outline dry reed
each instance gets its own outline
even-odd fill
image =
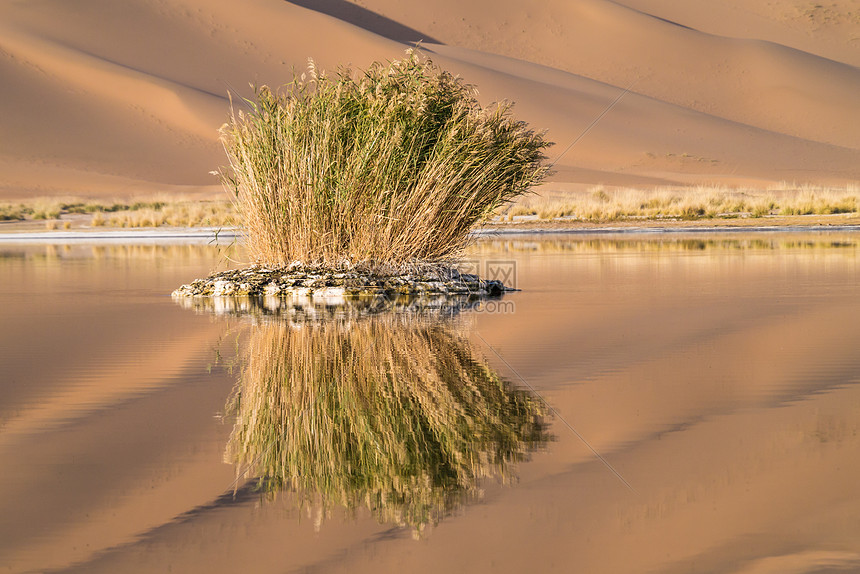
[[[410,50],[405,57],[386,66],[377,63],[359,74],[344,68],[332,77],[317,71],[311,61],[307,76],[295,77],[282,93],[259,87],[255,100],[245,100],[249,111],[235,111],[220,132],[230,165],[221,171],[225,187],[235,195],[253,260],[277,267],[294,261],[330,267],[357,266],[402,267],[416,261],[443,261],[456,256],[468,242],[470,231],[502,205],[529,189],[546,175],[543,151],[549,144],[539,135],[511,117],[509,104],[503,103],[484,109],[477,103],[475,89]]]

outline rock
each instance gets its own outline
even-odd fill
[[[383,275],[353,271],[328,271],[318,268],[307,268],[296,262],[284,268],[272,269],[256,265],[240,270],[229,270],[216,273],[205,279],[198,279],[175,290],[172,295],[176,298],[266,298],[266,309],[276,306],[268,299],[314,299],[337,305],[348,299],[381,300],[391,301],[400,298],[418,297],[426,303],[431,298],[452,298],[497,297],[510,290],[497,280],[481,280],[477,275],[461,273],[454,269],[433,269],[423,274],[414,272],[401,274]],[[236,307],[237,303],[218,304],[221,311],[229,313]]]
[[[503,294],[505,290],[505,286],[501,282],[497,280],[490,280],[485,282],[485,289],[488,295],[493,296],[498,296]]]
[[[212,296],[217,297],[225,296],[234,294],[237,290],[235,283],[227,280],[214,281],[213,285]]]

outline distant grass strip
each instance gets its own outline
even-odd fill
[[[500,215],[502,219],[510,221],[519,216],[536,216],[540,220],[565,219],[600,223],[635,219],[648,220],[672,219],[689,220],[749,217],[754,218],[803,215],[827,215],[859,212],[860,208],[860,185],[839,188],[816,186],[796,186],[787,184],[766,189],[736,189],[723,187],[661,188],[653,190],[595,188],[589,191],[528,196]]]
[[[296,78],[281,92],[259,87],[254,100],[245,100],[248,110],[235,111],[221,133],[230,166],[221,171],[225,187],[235,195],[253,261],[278,267],[295,261],[334,268],[358,266],[396,268],[419,262],[443,262],[457,256],[468,242],[470,231],[504,205],[541,181],[546,173],[543,151],[550,143],[510,115],[510,103],[481,108],[474,88],[410,50],[405,58],[383,65],[378,63],[359,73],[345,68],[330,76],[317,71],[311,62],[308,73]]]
[[[203,200],[180,196],[159,195],[155,197],[116,200],[69,198],[38,198],[16,202],[0,202],[0,221],[22,221],[45,220],[48,229],[69,228],[69,217],[88,213],[91,219],[83,221],[83,225],[127,228],[171,226],[178,227],[191,227],[204,226],[221,227],[237,225],[238,217],[232,203],[226,199]],[[67,220],[60,226],[55,220]]]
[[[780,217],[808,215],[860,214],[860,185],[841,187],[781,185],[767,189],[713,187],[663,188],[652,190],[595,188],[589,191],[527,194],[519,201],[496,210],[495,220],[502,223],[530,217],[545,221],[558,219],[599,223],[636,220],[648,221],[671,220],[685,221],[748,218],[769,218],[769,224],[778,223]],[[15,202],[0,202],[0,221],[44,221],[54,229],[68,229],[67,223],[72,216],[88,213],[91,218],[73,226],[103,226],[123,228],[174,226],[181,227],[224,227],[238,225],[241,221],[235,205],[228,199],[198,199],[160,195],[146,198],[107,200],[72,198],[39,198]]]

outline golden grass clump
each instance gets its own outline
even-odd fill
[[[74,198],[37,198],[17,203],[0,203],[0,220],[46,220],[46,227],[51,227],[49,222],[70,214],[90,215],[90,227],[158,227],[162,226],[189,227],[206,226],[215,227],[234,226],[237,222],[237,214],[232,203],[225,199],[203,199],[182,195],[161,194],[151,197],[106,200]]]
[[[581,221],[606,222],[634,219],[651,220],[665,219],[688,220],[700,219],[805,215],[828,215],[844,213],[857,213],[860,208],[860,190],[850,185],[843,188],[814,186],[800,186],[783,184],[769,189],[731,188],[718,186],[666,187],[646,190],[631,188],[610,189],[597,187],[589,191],[551,194],[546,192],[544,196],[529,196],[512,206],[504,214],[508,220],[521,216],[535,216],[544,220],[563,218]]]
[[[167,226],[180,227],[213,226],[217,227],[236,225],[236,214],[230,203],[223,201],[200,201],[180,200],[154,204],[147,204],[141,203],[130,209],[111,213],[108,218],[101,217],[99,223],[95,223],[95,213],[92,225],[104,225],[130,228]]]
[[[543,151],[550,143],[511,116],[508,102],[482,109],[476,98],[476,89],[410,50],[404,58],[385,65],[377,63],[359,74],[344,68],[332,76],[317,72],[312,62],[307,75],[296,76],[283,92],[260,87],[254,100],[245,100],[247,111],[234,111],[220,132],[230,165],[221,171],[225,187],[233,193],[254,261],[276,267],[296,261],[333,267],[360,265],[402,267],[416,261],[443,261],[456,256],[467,243],[470,230],[501,206],[539,182],[546,173]]]
[[[367,507],[380,521],[421,528],[436,521],[479,492],[479,481],[485,477],[510,480],[514,464],[549,439],[541,399],[502,380],[471,346],[463,331],[443,321],[387,313],[358,319],[342,318],[294,326],[277,321],[255,326],[251,332],[246,363],[226,410],[237,418],[224,456],[242,476],[260,477],[262,488],[273,494],[285,488],[294,491],[298,505],[315,510],[321,518],[336,506],[352,511]]]
[[[824,215],[857,212],[860,208],[860,190],[840,190],[808,186],[798,190],[790,202],[785,202],[780,212],[785,215],[809,215],[813,214]]]

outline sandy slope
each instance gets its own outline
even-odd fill
[[[58,194],[119,195],[157,191],[217,190],[211,171],[223,162],[215,131],[227,115],[229,90],[247,95],[249,82],[280,84],[311,55],[327,68],[350,62],[357,66],[400,56],[406,42],[422,39],[436,60],[478,86],[486,102],[505,98],[517,101],[517,113],[536,127],[549,129],[555,159],[631,83],[634,88],[559,162],[556,182],[627,184],[804,181],[839,183],[860,180],[860,27],[860,10],[853,0],[839,0],[818,8],[809,3],[726,0],[676,3],[665,0],[549,0],[536,5],[509,0],[461,2],[437,0],[418,5],[385,0],[293,0],[248,0],[240,4],[223,0],[131,0],[120,3],[98,0],[19,2],[3,0],[0,13],[0,197]]]

